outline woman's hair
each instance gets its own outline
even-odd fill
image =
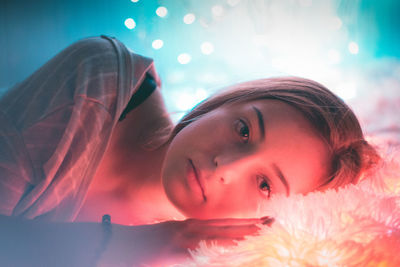
[[[380,158],[374,148],[365,140],[359,123],[355,115],[352,111],[343,101],[322,85],[314,81],[302,78],[294,77],[281,77],[275,78],[263,79],[236,84],[217,94],[205,100],[196,106],[180,120],[172,131],[169,140],[171,140],[185,127],[205,114],[225,104],[237,102],[245,102],[263,99],[272,99],[281,101],[287,103],[296,108],[309,120],[328,145],[331,151],[332,159],[330,168],[332,173],[322,181],[319,190],[323,190],[327,188],[336,188],[349,183],[356,183],[363,172],[371,167],[378,162]]]

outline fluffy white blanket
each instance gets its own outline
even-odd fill
[[[233,247],[226,248],[215,246],[208,246],[203,242],[196,251],[191,251],[192,260],[174,266],[383,266],[400,266],[400,152],[398,148],[389,152],[385,152],[385,162],[367,176],[357,185],[350,185],[337,191],[316,192],[305,195],[295,195],[290,197],[278,196],[274,197],[263,210],[263,215],[268,214],[274,217],[275,221],[271,227],[263,226],[260,236],[250,236]]]

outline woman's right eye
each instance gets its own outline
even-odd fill
[[[257,176],[257,184],[259,188],[260,192],[261,190],[263,194],[267,196],[267,198],[270,198],[271,194],[271,187],[268,178],[262,175],[258,175],[260,176]]]
[[[243,142],[247,144],[250,138],[250,131],[248,125],[241,119],[236,122],[235,129],[238,134],[240,137],[242,141]]]

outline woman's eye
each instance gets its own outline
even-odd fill
[[[249,128],[246,123],[242,120],[239,120],[236,125],[236,131],[239,135],[241,139],[244,143],[248,143],[250,136],[250,132]]]
[[[269,198],[271,194],[271,188],[269,183],[266,177],[260,176],[258,176],[257,179],[259,190],[260,190]]]

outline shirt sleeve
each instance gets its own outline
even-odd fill
[[[7,123],[0,133],[0,149],[8,152],[0,155],[0,213],[9,215],[48,220],[69,221],[74,219],[83,202],[94,174],[107,146],[113,129],[130,98],[139,88],[147,73],[156,73],[151,59],[132,54],[117,39],[96,37],[82,40],[64,50],[21,84],[14,88],[0,100],[0,108],[3,120]]]

